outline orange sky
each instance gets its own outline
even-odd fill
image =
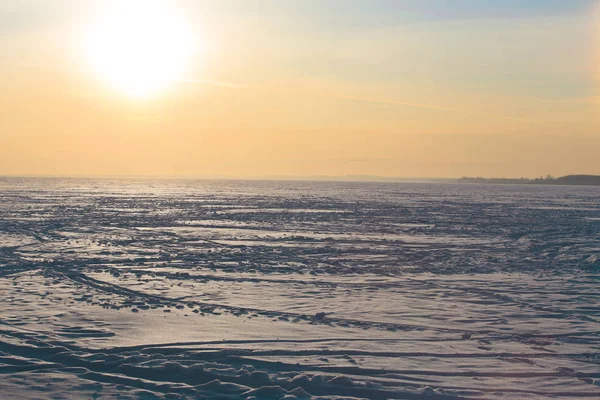
[[[600,121],[598,117],[599,33],[591,2],[576,2],[582,7],[536,10],[471,10],[466,2],[463,9],[442,18],[431,1],[431,8],[398,9],[383,0],[373,18],[363,10],[348,10],[345,19],[309,0],[300,11],[288,3],[265,2],[265,12],[254,12],[241,0],[226,2],[177,2],[206,46],[186,75],[160,93],[147,98],[130,98],[111,87],[89,69],[74,43],[96,12],[92,2],[56,1],[56,9],[40,7],[41,2],[3,1],[3,18],[19,19],[0,33],[0,175],[126,175],[204,177],[241,177],[374,175],[403,177],[536,176],[541,174],[600,173]]]

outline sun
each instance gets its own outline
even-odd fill
[[[105,2],[104,7],[97,18],[89,24],[84,35],[84,53],[94,72],[111,87],[131,97],[144,98],[154,96],[164,91],[171,85],[185,76],[197,51],[197,39],[183,13],[174,6],[173,1],[163,0],[118,0]]]

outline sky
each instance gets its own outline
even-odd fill
[[[141,176],[237,178],[300,177],[372,175],[385,177],[448,178],[467,176],[512,177],[583,173],[600,174],[600,2],[596,0],[179,0],[165,1],[191,30],[196,47],[184,70],[159,92],[135,98],[108,83],[107,70],[133,81],[157,66],[127,65],[128,55],[109,47],[100,52],[95,46],[91,52],[105,56],[102,72],[90,66],[90,52],[82,50],[83,39],[106,7],[106,0],[3,0],[0,9],[0,175],[37,176]],[[101,37],[118,34],[127,44],[149,10],[139,0],[129,24],[131,29],[113,30],[109,24],[96,28]],[[145,46],[168,62],[178,45],[169,25],[150,33],[155,44],[165,37],[164,46]],[[118,54],[119,61],[110,60],[110,54]]]

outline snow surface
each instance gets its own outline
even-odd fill
[[[370,399],[469,398],[483,399],[600,397],[600,189],[579,187],[443,185],[439,184],[157,181],[38,179],[0,179],[0,399],[225,399],[366,398]]]

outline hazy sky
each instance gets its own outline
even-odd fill
[[[132,98],[112,89],[90,68],[79,42],[103,5],[101,0],[4,0],[0,4],[0,175],[152,175],[198,177],[243,177],[341,175],[359,174],[408,177],[533,176],[543,174],[600,173],[600,4],[591,0],[207,0],[169,1],[186,15],[202,48],[192,61],[190,70],[162,93],[145,98]]]

